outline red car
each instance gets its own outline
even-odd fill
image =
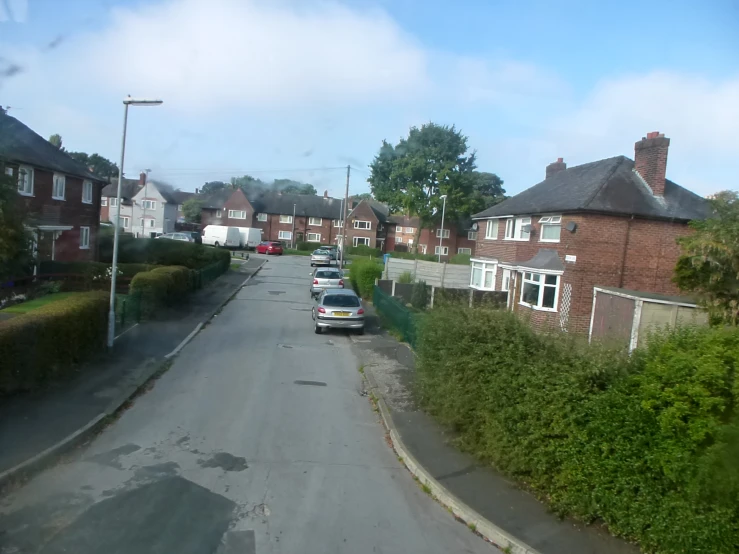
[[[268,254],[283,255],[283,248],[281,242],[266,241],[262,241],[256,248],[256,252],[260,254]]]

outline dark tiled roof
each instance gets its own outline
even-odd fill
[[[389,217],[390,215],[388,206],[374,200],[364,200],[370,207],[378,219],[380,223],[385,223],[389,222]]]
[[[256,213],[292,215],[294,206],[296,215],[300,216],[317,217],[329,219],[341,219],[342,199],[311,195],[283,194],[268,192],[262,194],[250,201]]]
[[[533,258],[527,261],[521,262],[517,264],[521,268],[556,271],[564,271],[564,267],[558,255],[556,250],[550,249],[540,249]]]
[[[139,191],[139,179],[128,179],[124,177],[121,186],[121,198],[125,200],[129,200]],[[112,178],[110,183],[103,187],[101,194],[102,197],[113,197],[117,196],[117,186],[118,182],[117,178]]]
[[[196,194],[192,192],[188,192],[176,190],[171,194],[177,204],[182,204],[191,198]]]
[[[569,168],[559,172],[517,195],[473,216],[479,218],[510,215],[565,212],[593,212],[640,216],[650,218],[688,221],[707,217],[710,208],[706,200],[667,179],[663,200],[653,196],[649,188],[634,171],[634,162],[624,155]]]
[[[225,204],[233,193],[233,189],[225,188],[206,195],[199,195],[203,204],[203,208],[208,209],[223,209]]]
[[[0,156],[8,159],[9,161],[23,163],[33,166],[59,172],[72,176],[104,182],[105,180],[93,174],[82,164],[75,160],[40,136],[24,124],[11,116],[0,113]]]

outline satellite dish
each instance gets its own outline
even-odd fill
[[[568,222],[565,228],[567,228],[565,229],[571,233],[573,233],[576,231],[577,227],[577,223],[573,222],[575,221],[571,221],[569,222]]]
[[[474,231],[478,231],[479,225],[477,222],[474,222],[471,227],[472,230]]]

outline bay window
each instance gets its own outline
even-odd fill
[[[496,277],[498,262],[492,262],[473,261],[471,265],[472,268],[471,275],[470,287],[479,290],[495,290],[495,277]]]
[[[535,309],[551,311],[556,311],[558,296],[559,275],[544,274],[531,272],[524,272],[521,291],[520,303]]]

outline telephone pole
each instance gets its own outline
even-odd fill
[[[346,222],[348,211],[349,188],[350,178],[350,165],[347,165],[346,185],[344,201],[342,211],[342,245],[340,255],[340,269],[343,269],[344,265],[344,253],[347,247],[346,232]]]

